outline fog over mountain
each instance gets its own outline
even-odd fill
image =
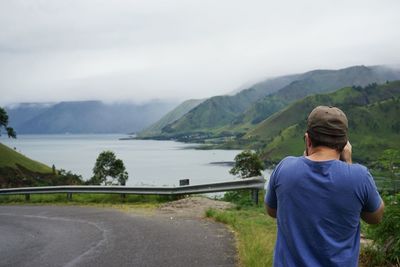
[[[396,70],[385,66],[352,66],[343,69],[335,70],[311,70],[303,74],[283,76],[257,83],[242,91],[234,95],[217,96],[209,98],[191,110],[180,118],[166,125],[162,129],[161,134],[166,138],[174,138],[191,135],[200,135],[206,138],[213,136],[237,135],[246,132],[276,112],[286,107],[293,102],[309,95],[320,93],[332,92],[347,86],[365,86],[372,83],[383,83],[400,79],[400,70]]]
[[[46,103],[24,103],[10,106],[6,108],[9,116],[9,123],[17,132],[17,134],[53,134],[76,133],[129,133],[139,131],[153,123],[176,106],[175,102],[167,102],[155,101],[140,105],[132,103],[113,103],[107,104],[100,101],[74,101],[72,102]]]
[[[347,1],[327,1],[315,0],[293,1],[248,1],[212,0],[163,1],[157,0],[135,1],[96,1],[92,0],[66,1],[43,0],[39,1],[17,1],[0,1],[0,105],[19,102],[54,102],[98,99],[104,101],[134,101],[143,103],[153,99],[201,99],[217,95],[226,94],[239,87],[271,77],[303,72],[313,69],[337,69],[355,65],[399,64],[400,60],[400,15],[400,0],[372,1],[359,0]]]

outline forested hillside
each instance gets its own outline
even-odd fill
[[[254,102],[263,97],[274,92],[296,80],[298,75],[289,75],[285,76],[269,79],[254,85],[233,95],[214,96],[206,100],[191,110],[179,119],[165,126],[162,130],[162,135],[166,137],[172,137],[186,133],[206,131],[210,131],[230,123],[233,119],[251,106]]]
[[[203,99],[199,100],[195,99],[191,100],[189,100],[185,101],[169,112],[165,115],[159,120],[145,129],[139,133],[139,137],[143,138],[155,136],[160,135],[163,128],[167,125],[179,119],[191,110],[200,104],[205,100]]]
[[[347,87],[333,93],[313,95],[300,100],[281,111],[276,113],[261,123],[258,127],[246,134],[243,138],[247,143],[262,150],[264,160],[275,162],[288,155],[302,155],[304,148],[303,138],[306,128],[306,122],[307,116],[312,109],[319,105],[336,106],[340,108],[348,115],[349,125],[350,140],[353,145],[354,157],[357,160],[363,162],[372,161],[378,159],[384,150],[389,148],[400,149],[400,121],[399,117],[400,111],[400,81],[396,81],[381,85],[374,84],[364,87],[357,86]]]
[[[181,118],[163,127],[161,135],[166,138],[173,138],[182,139],[185,141],[214,138],[229,136],[235,137],[240,136],[255,128],[261,122],[276,112],[286,107],[290,104],[304,97],[317,93],[332,92],[346,86],[365,86],[371,83],[383,83],[394,80],[400,79],[400,71],[381,66],[368,67],[364,66],[356,66],[338,70],[317,70],[298,75],[286,76],[278,78],[256,85],[233,96],[217,96],[206,100],[201,104],[191,110]],[[268,90],[262,90],[262,88],[268,88]]]

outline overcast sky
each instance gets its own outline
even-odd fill
[[[340,68],[355,65],[400,64],[400,0],[354,0],[300,0],[286,1],[185,0],[179,1],[143,0],[132,1],[48,0],[0,0],[0,105],[18,102],[32,102],[99,99],[109,101],[127,100],[141,102],[151,99],[171,99],[182,100],[228,93],[245,85],[273,76],[301,72],[319,68]]]

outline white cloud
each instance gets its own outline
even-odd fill
[[[397,28],[400,22],[397,12],[400,8],[400,1],[331,1],[325,0],[287,1],[177,1],[92,1],[88,0],[64,1],[45,0],[41,1],[12,1],[0,0],[0,103],[27,101],[52,101],[82,99],[120,100],[124,99],[140,101],[157,98],[197,98],[230,92],[245,83],[270,76],[305,71],[317,68],[338,68],[358,64],[392,64],[400,62],[400,33]]]

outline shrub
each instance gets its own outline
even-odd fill
[[[234,203],[240,207],[241,206],[252,206],[253,204],[249,190],[237,190],[233,191],[230,191],[225,193],[223,199],[223,200],[228,201]]]
[[[367,238],[372,239],[374,242],[363,251],[364,262],[368,261],[368,266],[389,266],[393,265],[400,266],[400,194],[389,196],[384,196],[385,206],[385,211],[383,219],[381,223],[377,225],[369,225],[366,230]]]

